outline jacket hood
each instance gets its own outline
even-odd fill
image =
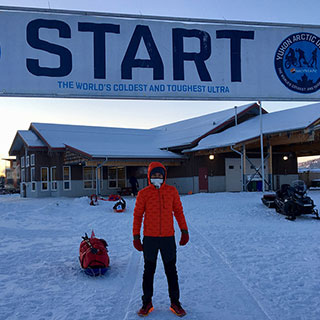
[[[150,185],[151,183],[150,178],[150,174],[153,169],[159,167],[163,168],[165,173],[164,179],[164,183],[165,183],[167,175],[167,171],[165,167],[159,162],[154,162],[150,163],[150,164],[148,168],[148,184]]]

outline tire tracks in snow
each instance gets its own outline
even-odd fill
[[[197,242],[200,247],[206,251],[212,260],[214,260],[214,264],[216,269],[215,271],[220,272],[223,281],[226,285],[225,287],[227,292],[226,296],[230,298],[229,294],[234,295],[234,301],[231,295],[231,301],[235,302],[237,300],[241,297],[241,302],[244,302],[248,313],[244,314],[238,313],[234,319],[247,319],[272,320],[271,316],[268,313],[263,307],[248,286],[244,282],[238,274],[233,268],[227,259],[212,245],[204,235],[194,227],[189,225],[189,230],[193,235],[192,239],[195,239],[195,241],[191,241],[191,245],[196,246],[195,242]],[[227,287],[229,285],[232,287],[229,293]],[[234,310],[235,314],[240,310]]]
[[[122,280],[122,284],[120,288],[117,292],[115,296],[115,303],[111,309],[111,313],[112,319],[123,319],[123,320],[127,319],[128,315],[130,311],[129,309],[133,298],[134,290],[136,283],[138,279],[137,274],[139,274],[139,269],[142,259],[142,254],[132,250],[131,256],[128,265],[126,269],[126,275]]]

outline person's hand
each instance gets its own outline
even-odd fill
[[[134,244],[135,249],[139,251],[143,251],[143,247],[140,239],[140,235],[134,235],[133,246]]]
[[[181,230],[181,238],[179,244],[182,246],[186,245],[188,243],[189,239],[189,235],[188,230]]]

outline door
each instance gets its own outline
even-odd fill
[[[208,192],[208,171],[207,167],[200,167],[199,170],[199,191],[202,192]]]
[[[226,158],[225,161],[226,181],[226,191],[229,192],[241,191],[242,189],[241,168],[241,159],[237,158]]]
[[[237,191],[242,191],[242,187],[241,164],[241,158],[226,158],[225,161],[226,183],[226,191],[232,192]],[[246,175],[247,179],[253,179],[256,185],[259,181],[258,186],[262,184],[260,175],[256,173],[258,168],[260,168],[261,164],[261,158],[250,158],[250,162],[246,159]],[[268,167],[264,164],[265,178],[266,180],[268,176]],[[256,186],[254,190],[256,192]]]
[[[22,185],[22,197],[25,198],[26,198],[26,192],[27,194],[26,185],[24,182]]]

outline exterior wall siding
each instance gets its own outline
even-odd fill
[[[63,190],[63,181],[57,181],[57,190],[55,191],[50,189],[46,191],[41,190],[41,182],[35,182],[36,186],[35,191],[32,191],[31,182],[21,183],[21,196],[23,196],[23,183],[26,187],[26,197],[34,198],[53,197],[73,197],[90,196],[96,193],[96,189],[83,189],[83,180],[71,180],[71,190]],[[199,180],[197,176],[193,177],[175,178],[168,178],[166,182],[169,185],[175,186],[180,194],[187,194],[191,191],[193,193],[199,193]],[[226,187],[225,176],[208,176],[208,193],[222,192],[226,192]],[[300,179],[298,174],[292,174],[290,175],[274,175],[274,190],[276,190],[283,184],[290,184],[292,181]],[[103,184],[105,186],[101,191],[102,195],[118,194],[119,189],[108,189],[106,186],[108,185],[108,181],[104,179]],[[140,190],[147,186],[147,179],[139,179],[139,190]]]
[[[96,188],[84,189],[84,184],[83,180],[71,180],[71,190],[63,190],[63,181],[57,181],[57,190],[51,190],[51,183],[48,190],[41,190],[41,181],[35,181],[36,187],[34,191],[32,191],[32,182],[25,182],[21,183],[21,196],[24,197],[23,185],[26,185],[25,192],[25,196],[30,198],[45,197],[72,197],[91,196],[92,194],[96,194]],[[112,194],[118,194],[121,188],[111,188],[113,189],[108,188],[108,180],[103,180],[102,187],[100,193],[104,196]],[[138,179],[139,185],[139,190],[140,190],[147,186],[147,178],[143,179]]]
[[[283,160],[283,156],[287,154],[274,154],[272,159],[273,165],[273,174],[276,175],[284,175],[297,174],[298,170],[298,167],[297,158],[295,154],[290,154],[287,161]]]
[[[313,186],[313,185],[312,181],[314,180],[318,181],[316,182],[317,184],[319,180],[320,182],[320,172],[306,171],[307,172],[303,172],[299,173],[299,179],[305,181],[306,185],[309,187]]]
[[[273,182],[273,186],[275,191],[276,190],[280,188],[282,184],[291,184],[292,182],[292,181],[300,179],[298,174],[290,174],[288,175],[274,175]]]
[[[191,191],[191,192],[195,192],[194,190],[195,188],[194,181],[193,177],[186,177],[182,178],[168,178],[166,181],[167,184],[172,186],[176,187],[180,195],[181,194],[186,194]]]
[[[225,176],[209,176],[208,179],[208,192],[212,193],[217,192],[225,192],[226,190],[226,183]]]
[[[49,190],[41,190],[41,181],[34,182],[36,183],[36,190],[32,192],[32,186],[31,182],[24,183],[26,186],[26,197],[36,198],[37,197],[73,197],[90,196],[96,193],[96,189],[83,189],[83,180],[71,180],[71,190],[63,190],[63,181],[57,181],[57,190],[52,190],[50,185]],[[21,182],[21,190],[23,190],[22,184]],[[23,196],[23,191],[21,191],[21,196]],[[110,189],[109,194],[112,193]],[[113,190],[113,193],[118,193],[116,192]]]

